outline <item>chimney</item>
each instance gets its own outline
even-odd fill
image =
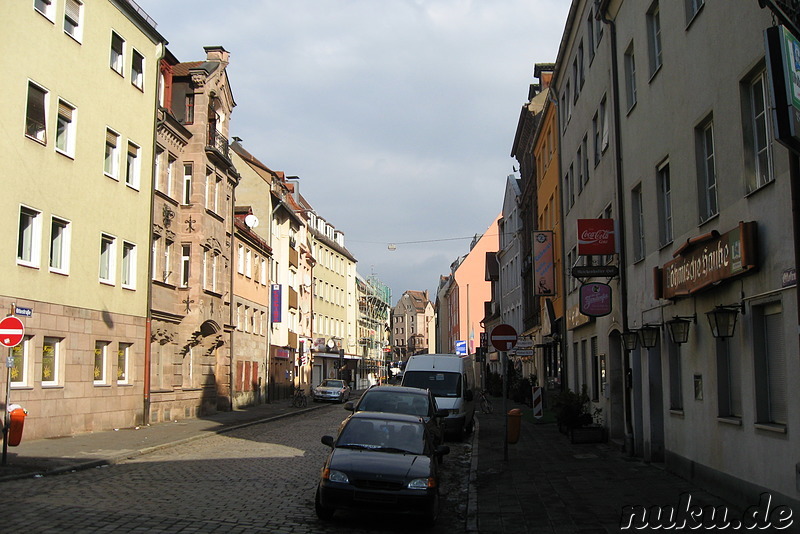
[[[226,66],[229,62],[230,53],[221,46],[207,46],[203,48],[205,49],[207,56],[207,61],[214,61],[219,62]]]
[[[292,184],[292,195],[295,201],[299,204],[299,184],[300,176],[287,176],[286,181]]]

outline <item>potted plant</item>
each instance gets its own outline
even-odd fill
[[[560,431],[569,435],[572,443],[589,443],[605,441],[605,429],[602,425],[602,408],[597,408],[591,413],[590,408],[590,402],[585,384],[579,394],[568,389],[556,395],[553,405]]]

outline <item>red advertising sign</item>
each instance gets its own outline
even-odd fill
[[[581,285],[579,294],[580,308],[580,312],[585,315],[591,317],[598,317],[608,315],[612,310],[612,293],[611,288],[608,284],[600,283],[587,283]]]
[[[282,322],[282,318],[281,314],[282,310],[282,286],[279,284],[271,284],[271,313],[272,323],[278,323]]]
[[[610,255],[616,253],[615,234],[615,219],[577,219],[577,239],[578,255]]]

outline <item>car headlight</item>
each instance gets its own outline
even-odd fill
[[[436,487],[436,480],[432,477],[427,478],[420,478],[411,480],[407,485],[408,489],[417,490],[424,490]]]
[[[347,475],[340,471],[328,469],[325,469],[322,478],[331,482],[344,483],[349,483],[349,479]]]

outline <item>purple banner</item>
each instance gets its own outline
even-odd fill
[[[585,315],[591,317],[598,317],[608,315],[612,309],[612,293],[611,288],[608,284],[600,283],[587,283],[580,286],[580,312]]]

